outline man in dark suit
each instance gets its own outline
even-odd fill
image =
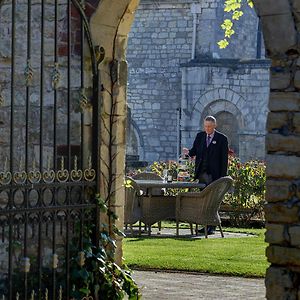
[[[183,153],[192,157],[194,156],[196,157],[195,166],[195,178],[202,182],[206,183],[207,185],[219,178],[227,175],[228,159],[228,142],[227,137],[223,134],[216,130],[217,123],[215,117],[211,116],[207,116],[204,121],[204,131],[198,133],[191,149],[183,148]],[[214,232],[214,227],[210,226],[208,228],[208,233],[211,234]]]

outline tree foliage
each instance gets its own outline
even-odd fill
[[[243,15],[243,11],[245,8],[245,6],[249,6],[249,7],[253,8],[253,4],[252,0],[225,0],[224,5],[224,10],[228,15],[229,13],[229,18],[226,18],[221,25],[221,27],[224,32],[224,39],[220,40],[218,43],[219,48],[222,49],[226,48],[229,44],[229,40],[231,37],[235,32],[234,28],[235,22],[239,20]]]

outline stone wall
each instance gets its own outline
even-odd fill
[[[41,135],[43,140],[44,168],[52,168],[54,164],[53,159],[54,130],[56,130],[56,142],[58,146],[67,144],[68,84],[70,85],[71,118],[70,141],[71,145],[80,145],[81,127],[81,120],[80,97],[82,89],[81,84],[81,69],[80,52],[82,47],[80,39],[80,19],[76,9],[72,7],[71,37],[70,72],[72,80],[68,82],[67,15],[67,1],[60,1],[58,7],[57,37],[54,36],[55,4],[51,2],[45,4],[44,32],[41,32],[41,1],[35,1],[31,8],[30,35],[30,46],[28,46],[28,26],[27,22],[28,10],[27,2],[18,2],[16,6],[14,51],[12,51],[12,6],[11,1],[4,1],[0,7],[0,95],[1,99],[0,112],[0,169],[3,170],[5,161],[9,164],[11,159],[14,163],[14,169],[24,169],[26,136],[26,102],[28,98],[28,155],[30,168],[34,165],[39,168],[40,156],[40,143]],[[85,93],[88,97],[91,79],[90,71],[89,75],[85,75]],[[13,128],[12,137],[14,144],[13,157],[10,157],[10,128]],[[87,6],[88,17],[91,13],[94,5],[88,1]],[[13,102],[14,108],[14,121],[11,125],[11,106]],[[55,58],[55,38],[57,42],[57,58]],[[43,135],[39,134],[41,125],[43,129]],[[54,109],[55,104],[57,109],[57,113],[55,116]],[[43,68],[40,67],[43,60]]]
[[[300,99],[300,86],[299,82],[300,66],[299,62],[300,58],[299,38],[300,26],[299,20],[300,10],[300,2],[295,0],[280,0],[274,5],[273,1],[265,0],[255,0],[254,2],[259,16],[261,17],[265,40],[267,53],[272,60],[271,73],[271,91],[267,124],[268,133],[266,138],[267,160],[267,199],[268,203],[265,210],[267,223],[266,240],[269,244],[266,252],[268,260],[271,264],[267,271],[266,277],[267,299],[300,299],[300,216],[299,212],[300,202]]]
[[[176,157],[178,138],[178,114],[177,110],[180,106],[181,90],[180,64],[188,61],[191,57],[192,19],[190,11],[189,1],[176,1],[171,4],[168,2],[161,4],[157,1],[153,4],[143,0],[137,12],[128,44],[127,56],[129,67],[128,101],[132,111],[132,117],[141,132],[139,138],[144,146],[145,152],[144,157],[140,155],[142,159],[150,161],[161,159],[172,159]]]

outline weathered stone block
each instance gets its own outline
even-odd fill
[[[270,95],[269,107],[270,111],[300,111],[300,93],[291,93],[285,92],[287,93],[279,92],[272,92]]]
[[[280,224],[275,224],[267,223],[266,226],[267,232],[266,230],[265,236],[265,240],[267,243],[274,244],[281,244],[285,242],[284,233],[284,225]]]
[[[300,71],[296,71],[294,78],[294,86],[299,89],[300,87]]]
[[[293,8],[293,10],[296,12],[300,12],[300,2],[297,0],[293,0],[291,1]]]
[[[293,152],[298,153],[300,150],[300,137],[293,135],[285,136],[277,134],[273,134],[269,133],[266,137],[266,146],[269,152],[270,151],[274,151]]]
[[[294,22],[291,12],[285,14],[271,15],[262,16],[261,18],[264,38],[267,51],[269,56],[280,56],[285,53],[291,48],[296,47],[297,41],[297,33]]]
[[[288,72],[274,72],[274,70],[271,74],[271,79],[270,86],[271,90],[282,90],[288,88],[290,85],[291,78],[291,74]]]
[[[294,132],[299,133],[300,133],[300,113],[295,113],[294,115],[293,122],[294,128],[295,126]]]
[[[288,120],[287,114],[283,112],[270,112],[268,115],[267,122],[267,126],[266,124],[267,129],[269,132],[275,129],[279,129],[284,126],[285,126]]]
[[[278,0],[275,6],[273,0],[254,0],[253,3],[254,1],[255,8],[259,16],[263,16],[268,15],[266,16],[281,14],[285,14],[290,13],[290,5],[288,0]]]
[[[267,247],[266,252],[267,257],[269,262],[279,265],[285,265],[300,266],[300,250],[296,248],[291,248],[274,245],[272,245]]]
[[[289,228],[290,242],[292,246],[296,246],[299,247],[300,245],[300,226],[292,226]]]
[[[272,300],[293,299],[297,299],[296,296],[297,292],[294,288],[295,284],[296,284],[295,279],[296,278],[292,272],[284,268],[271,266],[267,269],[266,276],[265,284],[267,289],[266,298]]]
[[[287,200],[291,197],[290,186],[290,181],[284,180],[274,180],[268,179],[266,182],[266,200],[269,202],[274,202]]]
[[[293,288],[294,276],[293,272],[285,268],[279,267],[271,266],[267,269],[266,274],[267,278],[266,279],[266,285],[270,284],[279,284],[285,288]]]
[[[266,220],[269,222],[284,223],[291,224],[300,222],[299,217],[299,207],[295,206],[294,206],[290,208],[287,204],[283,203],[276,203],[274,204],[267,204],[265,207],[265,214]]]
[[[267,160],[267,165],[266,172],[268,177],[286,178],[286,179],[290,178],[291,179],[299,178],[300,157],[295,156],[275,155],[267,155],[266,162]]]

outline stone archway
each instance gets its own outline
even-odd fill
[[[261,18],[267,54],[272,59],[271,78],[271,90],[267,128],[268,132],[266,140],[267,154],[267,199],[269,203],[266,208],[267,229],[266,240],[270,245],[267,250],[267,256],[271,264],[266,276],[267,298],[272,299],[299,299],[300,265],[299,254],[300,239],[299,212],[300,197],[299,190],[299,172],[300,160],[299,156],[300,140],[300,109],[299,98],[300,80],[299,45],[298,41],[300,28],[299,24],[300,4],[298,0],[281,0],[276,2],[269,0],[254,0],[258,14]],[[105,113],[111,116],[111,109],[115,104],[119,116],[115,127],[109,132],[101,131],[102,139],[107,140],[111,134],[119,141],[114,148],[115,153],[119,153],[117,161],[114,165],[113,173],[118,175],[113,188],[115,203],[115,211],[121,216],[119,225],[122,224],[123,191],[122,186],[124,163],[125,135],[124,137],[127,68],[125,58],[127,35],[134,16],[134,12],[138,4],[138,0],[125,0],[121,2],[116,0],[102,0],[91,21],[94,40],[106,48],[106,58],[101,67],[102,79],[104,84],[102,93]],[[100,150],[104,160],[108,156],[108,150],[106,146]],[[109,94],[112,90],[114,95],[113,100]],[[103,195],[112,191],[102,190]],[[103,172],[108,172],[104,167]]]
[[[229,148],[238,156],[239,156],[239,148],[238,123],[237,119],[233,113],[225,111],[221,111],[216,114],[215,115],[217,119],[217,128],[228,137]]]
[[[127,71],[126,52],[128,36],[134,17],[135,11],[139,4],[139,0],[102,0],[95,11],[91,18],[90,23],[94,44],[104,48],[105,52],[105,57],[100,66],[102,109],[99,137],[101,141],[100,156],[100,194],[107,202],[109,206],[119,217],[117,221],[109,219],[106,220],[110,227],[113,235],[112,228],[114,224],[123,229],[124,201],[124,181],[125,159],[126,137],[125,129],[126,127],[126,105]],[[121,238],[116,235],[117,244],[116,259],[118,263],[121,263],[122,255]]]
[[[207,91],[199,97],[198,101],[195,104],[192,110],[193,111],[195,110],[199,112],[202,112],[212,101],[220,99],[221,100],[226,100],[230,103],[231,103],[235,106],[241,111],[246,109],[246,100],[245,98],[234,91],[230,89],[226,88],[216,88],[218,89],[214,89]],[[249,111],[244,112],[248,114]]]
[[[214,115],[217,119],[217,129],[223,133],[228,137],[229,145],[230,149],[233,150],[236,155],[240,156],[239,149],[239,134],[243,132],[244,128],[244,119],[242,114],[240,110],[232,103],[226,100],[217,100],[208,104],[203,110],[201,114],[200,123],[200,128],[202,125],[204,120],[207,115]],[[242,157],[245,157],[245,153],[241,153]]]

